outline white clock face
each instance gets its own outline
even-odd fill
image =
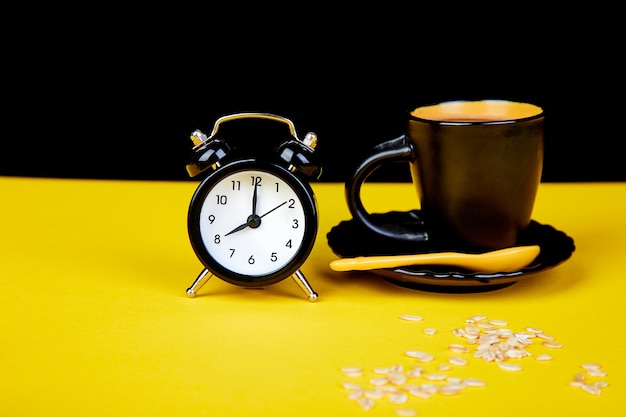
[[[218,263],[230,271],[247,276],[262,276],[271,274],[283,268],[293,260],[303,243],[306,230],[306,222],[305,211],[297,194],[289,184],[274,174],[260,170],[243,170],[227,175],[216,183],[206,195],[200,211],[199,222],[200,236],[209,255]]]

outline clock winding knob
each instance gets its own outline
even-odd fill
[[[302,140],[304,144],[312,149],[315,149],[317,145],[317,136],[316,134],[312,132],[308,132]]]

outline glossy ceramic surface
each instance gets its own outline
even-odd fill
[[[542,109],[534,105],[500,100],[454,101],[415,109],[408,117],[405,135],[379,144],[362,160],[346,183],[346,198],[352,217],[382,236],[411,241],[416,239],[429,240],[443,236],[487,249],[499,249],[513,246],[530,221],[543,166],[544,139]],[[379,227],[371,221],[371,216],[362,203],[360,195],[361,186],[372,172],[389,163],[409,163],[414,185],[424,217],[429,226],[424,235],[415,234],[410,231],[398,234],[392,229]]]

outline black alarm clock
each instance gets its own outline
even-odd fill
[[[316,201],[308,180],[318,179],[322,169],[315,161],[316,134],[308,132],[303,139],[298,138],[294,125],[289,119],[269,113],[237,113],[218,118],[209,136],[197,130],[190,136],[195,145],[187,169],[190,176],[205,175],[192,197],[188,212],[188,233],[193,251],[205,267],[186,292],[189,297],[194,297],[203,285],[213,276],[242,287],[264,287],[291,276],[312,302],[318,298],[300,269],[313,248],[318,229],[318,213]],[[288,127],[290,136],[268,152],[249,149],[251,141],[239,143],[232,139],[221,138],[218,133],[220,126],[226,122],[240,121],[244,119],[263,119],[282,123]],[[272,142],[258,139],[264,137],[260,131],[255,133],[255,143]]]

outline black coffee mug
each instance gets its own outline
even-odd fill
[[[543,110],[536,105],[502,100],[482,100],[478,101],[452,101],[417,108],[409,113],[405,135],[379,144],[358,166],[346,183],[346,200],[353,218],[372,231],[382,236],[400,240],[419,241],[437,240],[464,247],[496,249],[514,246],[520,233],[528,227],[542,173],[544,145],[543,123],[544,117]],[[384,164],[404,161],[410,164],[412,178],[419,199],[423,225],[409,227],[376,223],[361,201],[361,186],[372,172]]]

